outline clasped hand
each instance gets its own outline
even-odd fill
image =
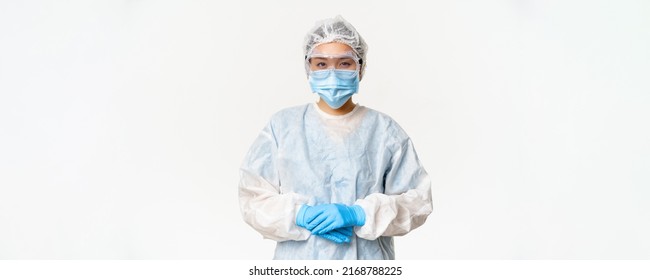
[[[315,206],[302,205],[297,216],[296,224],[309,230],[315,235],[320,236],[336,243],[346,243],[350,242],[353,231],[353,226],[363,226],[365,223],[365,211],[358,205],[349,206],[342,204],[324,204]]]

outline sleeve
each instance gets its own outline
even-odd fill
[[[427,173],[420,163],[410,138],[393,154],[385,175],[385,188],[384,193],[374,193],[354,202],[363,208],[366,214],[366,223],[361,227],[354,229],[358,237],[373,240],[381,236],[399,236],[404,235],[422,225],[432,211],[432,200],[430,179]]]
[[[265,238],[277,241],[298,240],[305,240],[310,236],[310,232],[306,229],[296,226],[295,219],[301,206],[308,202],[308,198],[295,193],[281,193],[280,182],[275,162],[277,154],[277,143],[273,134],[272,126],[268,124],[256,139],[248,152],[240,169],[239,196],[240,210],[244,220],[248,224],[261,234]]]

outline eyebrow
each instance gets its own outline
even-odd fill
[[[336,58],[332,57],[312,57],[309,59],[313,60],[317,59],[322,60],[338,60],[349,59],[354,61],[354,59],[350,57],[340,57]]]

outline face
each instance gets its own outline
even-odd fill
[[[314,49],[308,62],[310,70],[314,71],[330,69],[349,70],[354,71],[359,69],[356,56],[353,51],[352,48],[345,44],[334,42],[331,43],[321,44]]]

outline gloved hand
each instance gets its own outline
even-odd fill
[[[351,227],[345,227],[343,228],[339,228],[323,234],[317,235],[318,236],[322,237],[331,241],[340,244],[345,243],[349,243],[353,234],[353,228]]]
[[[313,234],[320,235],[339,228],[354,226],[361,226],[365,224],[365,213],[361,207],[357,205],[349,206],[342,204],[324,204],[311,207],[307,209],[303,212],[301,207],[303,214],[301,223],[305,224],[305,228],[311,230]]]
[[[321,237],[340,244],[350,242],[350,239],[353,233],[352,227],[342,227],[344,228],[339,228],[326,232],[316,235]],[[311,231],[316,225],[310,226],[308,222],[308,218],[317,216],[316,208],[305,204],[300,209],[296,218],[296,225],[300,226],[307,229]]]
[[[300,209],[297,215],[295,224],[299,226],[305,228],[309,230],[313,229],[313,227],[309,228],[307,217],[310,217],[315,215],[316,213],[313,209],[313,207],[306,204],[304,204]]]

